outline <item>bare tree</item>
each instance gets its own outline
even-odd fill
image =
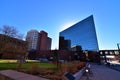
[[[7,36],[13,37],[14,38],[23,39],[23,34],[19,34],[17,29],[16,28],[12,26],[4,25],[0,30],[1,33]]]
[[[2,34],[12,37],[15,37],[16,36],[18,31],[16,30],[17,29],[12,26],[4,25],[1,30]]]

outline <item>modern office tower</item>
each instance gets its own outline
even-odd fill
[[[26,40],[28,43],[28,50],[37,50],[38,45],[38,41],[39,33],[37,30],[31,30],[27,32],[27,35]]]
[[[64,30],[60,32],[59,37],[63,37],[67,40],[71,40],[71,48],[73,46],[77,46],[78,45],[82,46],[82,49],[85,50],[90,50],[95,51],[99,50],[97,38],[96,33],[95,26],[94,22],[93,15],[90,16],[83,20]],[[59,42],[59,47],[59,48],[63,47],[64,49],[64,46],[60,46],[62,43],[63,42]]]
[[[48,37],[48,33],[44,31],[40,31],[39,36],[38,47],[39,45],[39,50],[51,50],[51,45],[52,39]]]

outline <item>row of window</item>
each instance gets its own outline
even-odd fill
[[[101,55],[103,55],[105,52],[106,55],[110,55],[108,54],[113,55],[119,55],[119,52],[117,51],[104,51],[106,52],[101,51],[100,54]]]

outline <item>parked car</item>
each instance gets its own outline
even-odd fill
[[[64,60],[59,60],[59,62],[64,63],[66,61]]]
[[[50,61],[46,58],[39,58],[39,61],[44,62],[48,62]]]

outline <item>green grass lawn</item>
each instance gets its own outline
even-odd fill
[[[37,67],[44,69],[55,69],[56,67],[56,65],[54,64],[48,63],[44,63],[36,61],[31,60],[27,60],[27,63],[22,63],[22,65],[21,69],[29,69],[34,66],[37,65]],[[15,70],[19,67],[18,66],[17,60],[0,60],[0,70],[4,70],[11,69]]]
[[[0,63],[16,63],[17,61],[18,60],[14,60],[4,59],[0,59]],[[25,60],[28,62],[38,62],[40,61],[34,60]]]

